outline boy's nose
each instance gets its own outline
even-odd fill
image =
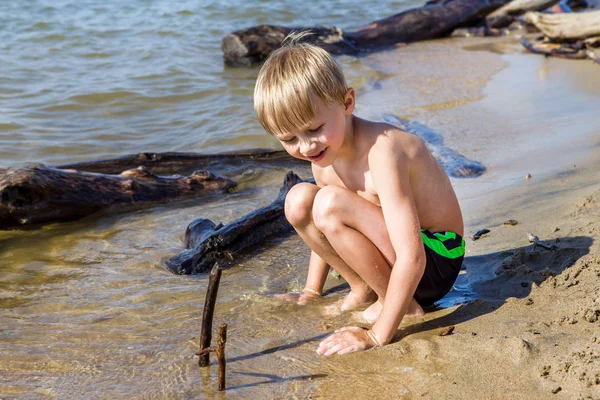
[[[302,141],[300,147],[300,151],[304,156],[308,156],[313,155],[313,154],[317,147],[316,143],[312,143],[312,142],[305,140],[306,141]]]

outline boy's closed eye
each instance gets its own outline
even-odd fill
[[[297,138],[296,137],[293,137],[289,138],[280,138],[280,141],[287,144],[291,144],[295,142]]]
[[[321,130],[324,126],[326,124],[322,124],[317,127],[313,129],[308,129],[308,132],[312,133],[316,133],[320,131],[321,131]]]

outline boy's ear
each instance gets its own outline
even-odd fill
[[[347,89],[344,100],[345,115],[350,115],[354,112],[355,106],[355,90],[351,87]]]

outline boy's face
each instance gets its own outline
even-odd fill
[[[315,118],[307,125],[289,132],[276,135],[277,139],[281,142],[285,150],[292,156],[296,158],[307,160],[324,168],[332,164],[344,142],[351,120],[350,116],[354,110],[354,91],[351,87],[346,94],[344,104],[335,103],[327,104],[315,95],[312,101],[316,108]]]

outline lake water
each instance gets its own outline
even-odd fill
[[[275,300],[271,295],[301,288],[309,252],[297,236],[271,242],[264,249],[223,272],[214,324],[228,323],[228,392],[216,393],[216,366],[199,371],[195,357],[207,276],[174,276],[165,269],[164,260],[181,250],[185,226],[196,217],[227,223],[273,200],[286,171],[279,168],[245,170],[236,193],[151,207],[126,214],[102,213],[74,222],[49,225],[37,230],[0,232],[0,398],[306,398],[326,390],[328,375],[345,373],[342,362],[327,362],[315,354],[316,343],[336,326],[347,324],[343,317],[331,321],[318,313],[321,307],[339,298],[337,291],[318,304],[301,308]],[[277,148],[277,143],[261,130],[252,110],[252,93],[257,69],[224,68],[219,40],[230,31],[257,24],[306,25],[332,24],[349,30],[420,3],[413,1],[382,1],[375,7],[356,1],[304,2],[233,1],[223,2],[122,0],[118,1],[4,1],[0,3],[0,166],[11,166],[42,162],[50,164],[107,158],[143,151],[191,151],[208,153],[256,147]],[[600,80],[592,64],[524,55],[514,39],[495,44],[489,39],[431,41],[361,58],[339,57],[351,85],[358,89],[358,114],[377,119],[386,113],[417,120],[441,132],[448,146],[488,166],[485,176],[472,180],[454,180],[470,233],[495,212],[487,194],[493,192],[500,201],[502,187],[521,185],[526,171],[546,179],[592,152],[600,131],[597,115]],[[450,301],[465,301],[458,289]],[[365,381],[378,375],[356,372]],[[331,277],[328,288],[342,284]],[[302,176],[309,176],[306,169],[296,171]]]

